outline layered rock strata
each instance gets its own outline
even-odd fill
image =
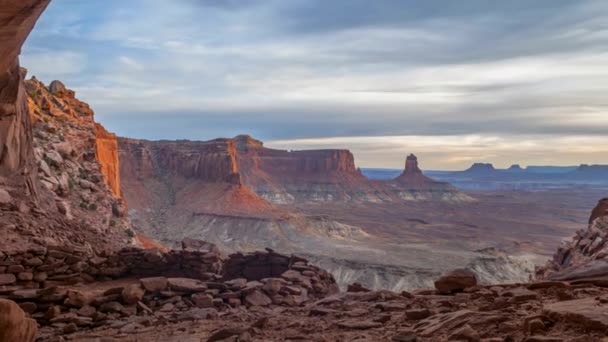
[[[569,241],[564,241],[558,249],[551,260],[544,266],[537,270],[537,277],[558,280],[567,280],[579,283],[592,283],[608,285],[608,212],[606,212],[606,200],[602,199],[591,213],[590,219],[590,223],[586,229],[581,229],[577,231],[575,236]]]
[[[27,96],[22,83],[26,71],[20,68],[18,57],[25,40],[33,28],[36,21],[48,4],[50,0],[5,0],[0,5],[0,44],[2,51],[0,58],[0,185],[4,184],[15,192],[25,192],[35,204],[37,200],[37,184],[32,145],[32,136],[30,120],[28,114],[26,100]]]

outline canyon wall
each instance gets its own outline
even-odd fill
[[[590,217],[590,222],[587,229],[579,229],[571,240],[562,242],[552,259],[547,262],[544,266],[537,269],[537,277],[542,278],[556,280],[564,280],[582,283],[589,283],[604,284],[602,286],[608,285],[608,219],[607,200],[603,198],[593,210]]]
[[[118,143],[116,135],[107,131],[102,125],[95,123],[96,157],[101,166],[101,170],[104,176],[105,181],[112,191],[113,195],[121,198],[119,161],[118,154]]]
[[[32,138],[31,125],[27,113],[26,96],[22,82],[26,72],[20,68],[18,57],[24,42],[42,12],[48,4],[50,0],[7,0],[0,3],[0,46],[2,46],[2,52],[0,56],[0,178],[0,184],[7,182],[14,186],[16,192],[23,191],[36,202],[37,196],[37,187],[32,145]]]
[[[409,162],[411,167],[394,181],[388,182],[368,180],[356,167],[352,153],[347,150],[314,150],[292,151],[272,149],[264,147],[262,142],[245,135],[241,135],[231,139],[217,139],[209,141],[150,141],[127,139],[120,139],[119,144],[121,163],[125,164],[121,169],[123,182],[130,182],[138,177],[169,178],[174,175],[190,180],[197,180],[204,183],[226,183],[238,185],[250,193],[254,193],[263,199],[275,204],[334,201],[341,202],[386,202],[428,200],[440,200],[459,201],[471,199],[448,184],[435,181],[423,175],[418,167],[415,155]],[[133,196],[133,201],[142,201]]]

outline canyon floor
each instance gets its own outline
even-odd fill
[[[589,210],[606,191],[600,189],[562,189],[537,191],[499,191],[467,193],[477,201],[459,203],[436,201],[414,201],[402,203],[321,202],[277,205],[278,210],[289,214],[280,219],[239,216],[206,215],[196,216],[184,211],[179,222],[181,229],[170,229],[158,224],[138,225],[147,234],[170,246],[176,246],[179,240],[188,237],[202,239],[215,243],[227,252],[259,250],[268,247],[284,253],[295,253],[306,257],[316,264],[330,271],[344,289],[347,284],[358,282],[375,289],[408,290],[432,286],[432,281],[442,273],[455,268],[466,267],[477,272],[482,283],[524,282],[533,274],[535,266],[545,263],[563,239],[571,237],[578,228],[586,227]],[[170,208],[164,208],[168,214],[175,212]],[[167,222],[175,224],[175,219]]]

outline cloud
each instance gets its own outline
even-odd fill
[[[84,55],[80,53],[71,51],[54,51],[46,49],[38,49],[27,54],[21,55],[21,64],[25,66],[34,66],[30,72],[30,75],[34,74],[41,79],[52,80],[66,78],[79,73],[86,68],[86,59]],[[40,65],[52,66],[53,67],[39,69],[39,68],[34,67]]]
[[[442,141],[444,136],[546,136],[557,137],[602,136],[608,129],[608,48],[608,4],[603,1],[569,1],[555,0],[492,2],[477,0],[462,2],[381,0],[371,3],[365,0],[222,1],[206,0],[148,0],[89,2],[66,0],[51,3],[23,51],[23,64],[46,82],[59,77],[95,109],[103,123],[122,135],[150,138],[211,138],[249,132],[264,140],[294,141],[301,138],[348,137],[347,144],[354,143],[353,137],[429,136]]]

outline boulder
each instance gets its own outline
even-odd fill
[[[608,331],[608,303],[603,303],[599,300],[593,297],[580,299],[564,301],[548,304],[543,307],[543,313],[547,316],[556,321],[560,321],[587,329],[602,331]]]
[[[196,293],[191,296],[192,300],[197,307],[202,308],[211,308],[214,306],[213,302],[213,298],[211,295],[204,293]]]
[[[57,201],[56,202],[57,210],[62,214],[69,220],[73,219],[73,215],[72,215],[70,206],[68,202],[64,200],[59,200]]]
[[[150,277],[148,278],[144,278],[140,279],[140,281],[143,287],[146,291],[152,292],[154,293],[166,290],[168,287],[168,282],[167,278],[163,277]]]
[[[249,306],[266,306],[271,305],[272,301],[269,297],[259,290],[255,290],[247,295],[245,298],[245,303]]]
[[[11,195],[5,190],[4,189],[0,189],[0,206],[7,206],[12,204],[13,203],[13,199]]]
[[[0,285],[3,285],[14,284],[17,280],[14,274],[0,274]]]
[[[440,293],[444,293],[449,294],[449,293],[458,292],[470,287],[477,285],[477,279],[475,274],[471,271],[463,269],[456,269],[444,275],[438,279],[435,283],[435,287]]]
[[[45,157],[49,159],[55,167],[62,165],[63,163],[63,158],[60,153],[54,150],[50,150],[45,153]]]
[[[8,300],[0,299],[0,341],[5,342],[19,341],[20,342],[33,342],[35,339],[38,331],[36,322],[34,320],[27,318],[25,313],[15,302]]]
[[[57,143],[53,144],[53,149],[58,152],[60,153],[63,158],[68,158],[72,155],[74,150],[71,144],[67,142],[60,142],[62,143]]]
[[[55,80],[51,82],[49,86],[49,91],[53,94],[54,94],[58,95],[63,93],[66,92],[66,88],[64,84],[61,81]]]
[[[168,285],[170,290],[174,291],[191,293],[196,292],[204,292],[207,288],[206,284],[200,280],[188,278],[167,278]]]
[[[64,305],[69,306],[80,308],[90,303],[91,299],[89,295],[84,293],[80,291],[73,290],[69,290],[68,292],[67,290],[67,297],[64,302]]]
[[[413,310],[409,310],[405,311],[406,318],[409,320],[421,320],[431,316],[431,312],[427,309],[411,309]]]

